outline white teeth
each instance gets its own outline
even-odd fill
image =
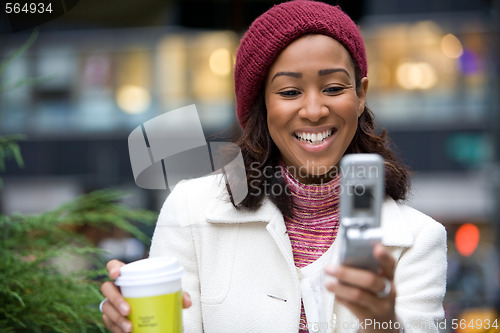
[[[308,142],[314,144],[318,144],[320,143],[332,135],[333,131],[332,130],[329,130],[318,133],[295,132],[295,136],[301,141],[304,142]]]

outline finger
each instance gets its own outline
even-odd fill
[[[115,279],[119,276],[120,272],[120,267],[124,266],[126,264],[117,260],[114,259],[107,262],[106,267],[109,275],[111,279]]]
[[[393,314],[394,310],[390,303],[384,302],[380,304],[374,303],[371,307],[364,304],[360,304],[356,301],[351,301],[340,297],[336,297],[336,302],[343,305],[357,317],[362,321],[369,319],[375,319],[380,322],[383,323],[395,322],[396,320]]]
[[[183,292],[183,308],[186,309],[190,307],[191,307],[192,303],[191,298],[188,292]]]
[[[106,326],[114,332],[132,332],[132,323],[124,317],[114,308],[112,304],[108,301],[103,304],[103,318],[106,324]]]
[[[121,328],[121,327],[112,321],[110,319],[107,315],[103,314],[103,320],[107,328],[113,332],[114,333],[125,333]]]
[[[130,305],[126,301],[116,286],[112,282],[108,281],[102,284],[101,289],[102,294],[108,299],[103,305],[109,304],[119,311],[122,316],[127,316],[130,312]],[[104,305],[103,307],[104,310]]]
[[[377,244],[374,248],[373,253],[374,257],[376,258],[380,265],[380,270],[382,275],[386,277],[391,281],[394,279],[395,261],[393,257],[387,249],[381,244]]]
[[[377,301],[373,293],[367,291],[363,289],[350,285],[345,284],[339,281],[330,280],[326,282],[327,289],[334,293],[336,300],[343,301],[343,303],[348,303],[364,309],[370,308],[370,304]]]
[[[327,289],[331,291],[335,294],[335,300],[344,305],[359,318],[371,318],[375,317],[386,318],[392,318],[394,310],[394,298],[392,292],[389,297],[382,299],[378,298],[372,293],[362,289],[343,284],[337,281],[329,280],[326,285]]]
[[[345,266],[338,266],[332,269],[331,271],[329,267],[327,273],[336,278],[337,278],[340,283],[365,290],[375,294],[384,289],[385,285],[383,278],[376,274],[370,271],[362,269]]]

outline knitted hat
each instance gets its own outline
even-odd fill
[[[234,72],[237,114],[241,126],[245,127],[243,120],[244,116],[249,113],[256,99],[266,77],[268,70],[281,51],[293,41],[306,34],[322,34],[332,37],[340,43],[348,50],[362,77],[367,75],[367,64],[365,48],[361,35],[355,23],[337,6],[332,6],[321,2],[301,0],[296,0],[282,3],[274,6],[255,20],[243,37],[237,52]]]

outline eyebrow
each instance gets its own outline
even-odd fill
[[[290,76],[296,78],[300,78],[302,77],[302,73],[296,72],[277,72],[273,77],[271,81],[272,82],[276,77],[281,76]]]
[[[318,75],[320,76],[327,75],[333,73],[340,72],[344,72],[349,78],[350,76],[349,74],[346,70],[342,68],[331,68],[327,69],[323,69],[318,71]]]
[[[322,76],[338,72],[344,72],[349,78],[350,76],[349,74],[345,69],[341,68],[331,68],[327,69],[323,69],[318,71],[318,76]],[[281,76],[290,76],[296,78],[302,78],[302,73],[298,72],[277,72],[273,77],[271,81],[272,82],[276,77]]]

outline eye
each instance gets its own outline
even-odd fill
[[[288,90],[277,92],[277,94],[283,97],[290,98],[295,97],[301,94],[302,93],[298,90],[297,90],[292,89]]]
[[[341,93],[345,88],[341,86],[332,86],[324,89],[323,92],[328,94],[333,95]]]

